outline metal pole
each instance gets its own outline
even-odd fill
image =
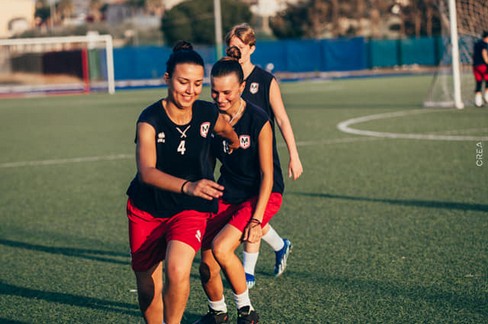
[[[456,108],[460,109],[464,109],[464,104],[461,97],[461,92],[460,69],[460,63],[459,46],[457,24],[457,18],[456,5],[455,0],[449,0],[449,9],[450,31],[451,38],[452,56],[453,82],[454,90],[454,103]]]
[[[222,56],[223,49],[222,36],[222,22],[221,9],[221,5],[220,0],[214,0],[214,9],[215,29],[216,51],[216,59],[219,60]]]

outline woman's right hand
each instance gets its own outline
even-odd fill
[[[194,182],[188,182],[183,188],[183,193],[188,195],[202,198],[207,200],[211,200],[215,198],[219,198],[222,197],[224,188],[223,186],[211,180],[206,179],[202,179]]]

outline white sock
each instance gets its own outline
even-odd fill
[[[259,252],[255,253],[250,253],[243,251],[243,265],[245,273],[249,274],[254,275],[255,269],[259,254]]]
[[[208,300],[208,304],[210,308],[216,311],[221,312],[227,313],[227,307],[226,305],[224,296],[222,296],[222,299],[218,301],[214,301]]]
[[[284,242],[283,240],[275,230],[269,224],[269,230],[263,237],[262,235],[262,239],[272,247],[275,252],[279,251],[280,250],[284,247]]]
[[[237,295],[234,293],[233,293],[237,309],[239,309],[246,306],[250,306],[251,309],[254,309],[253,308],[250,301],[248,288],[243,294]]]

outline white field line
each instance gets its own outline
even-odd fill
[[[370,131],[357,129],[350,127],[352,125],[371,121],[391,118],[402,117],[424,113],[441,112],[444,110],[436,110],[422,109],[420,110],[402,111],[398,112],[386,113],[372,115],[355,118],[344,121],[338,124],[337,127],[340,131],[351,134],[376,137],[384,138],[401,139],[430,140],[455,141],[488,141],[488,136],[474,136],[452,135],[419,134],[408,134]]]
[[[24,161],[14,162],[0,163],[0,169],[8,168],[12,168],[34,166],[39,166],[56,165],[74,163],[94,162],[103,161],[121,160],[130,159],[135,159],[135,156],[132,154],[116,154],[118,155],[99,156],[64,159],[39,160],[35,161]],[[322,141],[307,141],[297,142],[297,145],[301,147],[304,146],[312,146],[327,145],[374,140],[378,140],[378,138],[368,138],[353,137],[349,138],[346,138]],[[280,147],[286,147],[285,143],[281,143],[277,145]]]
[[[53,165],[75,163],[93,162],[102,161],[109,161],[114,160],[129,159],[134,158],[134,155],[126,154],[119,154],[115,155],[101,156],[88,157],[84,157],[65,159],[40,160],[34,161],[24,161],[4,163],[0,163],[0,168],[11,168],[31,166],[40,166]]]

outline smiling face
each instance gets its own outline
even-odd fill
[[[199,97],[202,91],[204,74],[204,70],[202,66],[190,63],[184,63],[176,65],[171,77],[166,72],[165,79],[168,85],[168,100],[174,104],[178,109],[186,109],[191,108],[193,104]]]
[[[240,102],[241,93],[244,89],[245,83],[239,83],[239,79],[235,73],[225,75],[211,78],[211,96],[218,106],[220,111],[231,115],[235,114]]]

